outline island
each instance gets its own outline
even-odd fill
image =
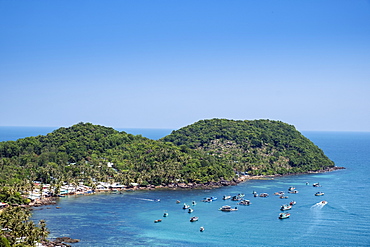
[[[0,142],[0,201],[4,206],[0,215],[2,227],[10,230],[0,236],[5,247],[7,243],[14,244],[16,234],[25,227],[19,224],[11,225],[10,215],[20,215],[20,221],[33,231],[34,235],[25,237],[25,243],[44,242],[48,232],[43,221],[36,225],[29,221],[29,211],[16,205],[36,205],[45,201],[52,204],[54,196],[63,196],[67,194],[88,193],[99,191],[117,192],[122,190],[168,188],[176,189],[213,187],[234,185],[244,180],[263,177],[327,171],[338,169],[322,150],[299,132],[291,125],[278,121],[265,119],[259,120],[208,119],[199,121],[175,131],[159,140],[152,140],[139,135],[134,135],[108,127],[82,122],[67,128],[60,128],[46,135],[23,138],[16,141]]]

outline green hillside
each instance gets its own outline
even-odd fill
[[[87,185],[93,185],[95,181],[119,182],[123,184],[138,183],[142,185],[167,185],[172,183],[185,182],[199,183],[216,182],[223,180],[232,180],[238,172],[247,172],[252,175],[262,175],[285,174],[322,170],[334,165],[317,146],[299,133],[293,126],[277,121],[264,120],[246,121],[238,121],[222,119],[214,119],[200,121],[176,131],[158,141],[117,131],[112,128],[86,123],[80,123],[67,128],[60,128],[44,136],[28,137],[14,141],[0,142],[0,184],[16,185],[23,188],[31,185],[30,181],[38,180],[58,186],[64,182],[73,183],[83,182]]]
[[[268,120],[238,121],[223,119],[213,119],[209,120],[203,120],[175,131],[162,139],[162,141],[171,142],[178,146],[185,146],[210,156],[216,157],[224,163],[231,165],[237,171],[247,172],[251,175],[264,175],[287,174],[321,170],[334,166],[334,163],[326,157],[322,150],[315,145],[292,126],[282,122]]]

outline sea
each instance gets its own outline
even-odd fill
[[[84,196],[72,196],[60,198],[56,204],[35,208],[32,219],[37,222],[41,219],[45,219],[52,238],[65,236],[81,241],[70,245],[78,247],[100,246],[370,246],[370,133],[350,132],[301,132],[323,150],[327,156],[335,162],[336,166],[341,166],[347,169],[323,173],[276,177],[272,179],[250,180],[234,186],[222,187],[217,189],[132,191],[119,194],[108,193]],[[225,195],[235,196],[240,193],[245,194],[245,198],[251,201],[250,206],[237,205],[237,202],[221,199]],[[292,215],[286,219],[278,219],[281,205],[297,202],[288,212]],[[31,129],[21,130],[19,135],[12,134],[13,138],[21,136],[34,135],[38,131]],[[158,139],[170,133],[171,129],[160,133],[154,129],[152,139]],[[9,135],[0,126],[0,141],[9,140]],[[219,210],[223,205],[228,205],[239,210],[230,212],[223,212]],[[147,129],[142,131],[136,129],[136,133],[151,138],[151,131]],[[195,210],[190,213],[182,208],[185,202]],[[281,199],[273,193],[283,191],[288,198]],[[219,198],[212,202],[202,202],[203,199],[212,196]],[[253,193],[269,193],[268,197],[254,197]],[[287,189],[294,186],[298,193],[290,194]],[[197,222],[189,222],[192,216],[200,217]],[[315,192],[324,192],[324,196],[315,196]],[[319,183],[322,187],[313,187],[312,183]],[[163,213],[168,213],[168,217],[163,217]],[[162,222],[153,222],[161,218]],[[200,227],[204,227],[204,231],[200,232]],[[328,201],[325,206],[321,201]],[[40,131],[37,135],[46,133]],[[197,205],[192,205],[193,200]]]

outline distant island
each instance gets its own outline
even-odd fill
[[[16,243],[18,236],[24,236],[23,243],[32,245],[36,242],[47,242],[48,231],[44,221],[40,221],[38,225],[29,220],[30,212],[16,205],[32,205],[36,206],[40,203],[50,203],[54,202],[53,196],[63,196],[67,194],[92,193],[98,191],[114,191],[128,189],[177,188],[198,188],[234,185],[246,179],[262,177],[326,171],[337,169],[332,161],[318,147],[296,130],[294,126],[278,121],[267,120],[239,121],[224,119],[211,119],[200,121],[182,128],[159,140],[153,140],[140,136],[117,131],[112,128],[82,122],[67,128],[60,128],[46,135],[28,137],[12,141],[0,142],[0,220],[2,229],[11,229],[0,235],[1,246],[10,246]],[[11,220],[15,217],[20,220]]]

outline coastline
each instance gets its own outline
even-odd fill
[[[92,193],[82,193],[66,195],[67,196],[80,196],[93,195],[97,193],[119,193],[132,191],[151,190],[156,190],[160,189],[165,190],[175,190],[179,189],[184,190],[200,189],[204,189],[208,190],[218,188],[225,186],[235,186],[241,183],[245,182],[249,180],[270,180],[279,177],[299,175],[308,174],[314,174],[323,173],[346,169],[345,167],[331,167],[322,170],[314,171],[310,171],[302,173],[295,173],[280,175],[282,174],[268,175],[258,175],[254,176],[248,175],[243,175],[237,178],[230,181],[226,180],[222,180],[218,182],[211,182],[198,184],[196,183],[175,183],[166,185],[162,185],[154,186],[156,185],[138,186],[133,186],[124,188],[117,190],[110,189],[104,190],[96,190]],[[58,196],[54,196],[50,197],[46,197],[41,199],[38,199],[28,205],[21,205],[24,207],[31,207],[31,208],[40,206],[57,204]]]

